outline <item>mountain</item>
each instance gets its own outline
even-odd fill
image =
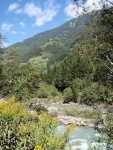
[[[86,14],[88,15],[84,15],[77,17],[79,18],[73,19],[54,29],[49,30],[38,34],[32,37],[27,39],[22,42],[15,43],[15,44],[9,47],[10,48],[17,47],[22,57],[22,62],[26,62],[31,58],[38,56],[42,56],[42,58],[47,58],[49,59],[53,57],[53,54],[55,57],[57,53],[58,57],[57,55],[58,59],[61,54],[62,57],[62,53],[64,55],[61,59],[68,55],[66,54],[69,53],[68,49],[73,42],[75,42],[79,35],[83,34],[83,33],[86,27],[86,23],[88,22],[91,17],[91,14]]]

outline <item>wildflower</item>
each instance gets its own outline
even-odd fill
[[[67,128],[67,132],[71,132],[76,126],[75,124],[70,124]]]
[[[35,110],[31,113],[35,116],[37,116],[38,115],[36,110]]]
[[[35,150],[42,150],[42,149],[40,145],[36,145],[35,148]]]
[[[113,139],[111,139],[111,143],[113,144]]]

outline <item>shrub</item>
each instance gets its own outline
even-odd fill
[[[57,96],[57,90],[54,86],[51,91],[51,95],[54,97]]]
[[[27,113],[26,109],[19,103],[16,103],[14,97],[13,97],[9,99],[10,100],[0,102],[0,143],[1,149],[5,149],[5,150],[9,149],[13,150],[18,149],[24,149],[22,148],[26,149],[24,150],[33,149],[35,143],[34,142],[34,122],[33,124],[34,117]]]
[[[56,118],[51,116],[44,112],[42,112],[38,120],[36,120],[37,116],[37,112],[35,111],[31,112],[33,113],[28,113],[25,107],[20,103],[15,102],[15,98],[13,97],[8,100],[0,102],[0,149],[5,150],[52,150],[63,150],[65,147],[65,145],[68,140],[68,136],[71,131],[72,131],[73,127],[74,126],[69,126],[64,134],[64,135],[57,137],[55,135],[55,131],[58,124],[57,120]]]
[[[39,90],[37,92],[37,97],[40,98],[48,98],[49,94],[48,89],[46,84],[42,83],[41,82]]]
[[[2,70],[3,74],[3,79],[1,81],[2,86],[1,91],[1,92],[3,96],[12,97],[10,96],[15,95],[18,100],[29,99],[34,96],[39,88],[40,78],[39,71],[37,67],[38,66],[26,65],[26,67],[22,68],[18,67],[20,66],[16,66],[13,64],[8,64],[8,63],[4,65]]]
[[[99,83],[94,83],[89,87],[87,87],[83,89],[81,99],[81,103],[88,104],[86,105],[91,105],[95,103],[99,103],[104,102],[106,95],[106,89],[103,85],[99,85]]]
[[[76,102],[77,102],[80,91],[84,88],[86,83],[85,82],[87,81],[83,80],[82,80],[78,78],[74,79],[71,83],[71,87],[73,95],[73,101]]]
[[[71,88],[69,87],[65,89],[63,94],[64,98],[64,103],[70,102],[73,98],[73,94]]]

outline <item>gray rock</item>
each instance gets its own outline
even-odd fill
[[[80,118],[69,116],[57,116],[58,121],[63,124],[66,125],[71,124],[75,124],[79,126],[85,126],[94,127],[94,120],[92,119],[88,119]]]

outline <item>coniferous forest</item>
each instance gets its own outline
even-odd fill
[[[87,13],[69,21],[57,28],[35,35],[35,36],[5,48],[2,47],[2,44],[5,39],[1,33],[0,36],[0,46],[1,44],[0,53],[0,94],[2,101],[0,101],[0,150],[61,150],[65,149],[65,144],[69,139],[69,135],[73,128],[76,128],[75,125],[69,125],[63,135],[58,137],[54,136],[56,127],[58,126],[58,122],[54,114],[48,114],[46,109],[41,105],[44,100],[48,103],[52,102],[56,103],[57,102],[65,104],[72,103],[93,107],[101,106],[106,109],[106,120],[104,120],[98,112],[94,111],[96,114],[95,129],[99,132],[107,135],[109,143],[113,145],[113,71],[113,7],[108,7],[106,6],[99,10]],[[39,99],[40,101],[39,105],[34,105]],[[98,128],[98,124],[102,126],[102,129]],[[34,97],[37,101],[33,101]]]

